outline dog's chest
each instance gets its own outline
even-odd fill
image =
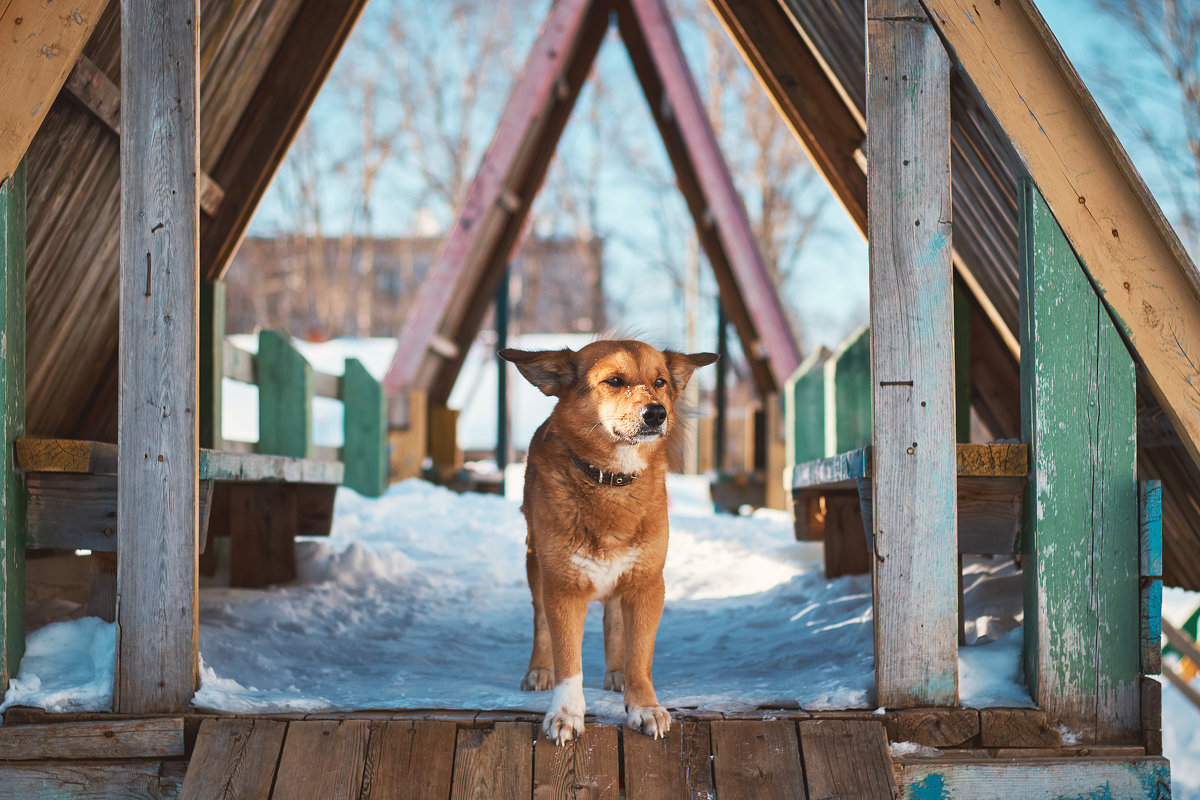
[[[570,557],[570,561],[578,570],[580,577],[591,583],[593,590],[593,597],[603,599],[609,596],[622,576],[626,574],[636,563],[641,552],[639,547],[635,546],[617,551],[610,551],[602,555],[596,554],[588,555],[578,551]]]

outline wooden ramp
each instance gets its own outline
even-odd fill
[[[895,798],[897,793],[884,725],[880,722],[849,720],[733,720],[676,722],[666,739],[657,741],[617,726],[590,723],[581,739],[559,748],[541,736],[538,724],[527,721],[498,721],[488,727],[467,727],[448,720],[382,720],[356,719],[295,721],[235,718],[203,721],[182,789],[182,798],[310,798],[317,800],[400,798],[411,800],[458,798],[577,798],[612,799],[719,798],[723,800],[787,798]]]

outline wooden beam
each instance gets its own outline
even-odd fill
[[[438,336],[451,342],[465,355],[465,329],[479,326],[466,307],[490,300],[509,254],[515,245],[529,205],[540,186],[553,150],[607,26],[609,7],[607,0],[564,0],[554,3],[517,81],[457,217],[433,266],[422,283],[384,383],[389,396],[412,390],[428,392],[433,405],[444,401],[457,368],[457,359],[445,370],[435,346]],[[521,207],[513,211],[504,208],[500,198],[508,190],[521,199]],[[559,102],[558,89],[562,76],[567,76],[570,97]]]
[[[5,76],[5,96],[0,108],[0,181],[10,177],[16,170],[104,10],[108,0],[73,0],[63,5],[43,0],[9,0],[0,6],[0,75]]]
[[[121,227],[118,512],[124,534],[119,537],[118,657],[113,709],[125,713],[177,711],[188,707],[198,682],[198,606],[197,602],[198,492],[197,426],[198,224],[198,0],[122,0],[122,48]]]
[[[1121,321],[1123,332],[1145,365],[1153,389],[1194,460],[1200,460],[1200,384],[1195,379],[1200,350],[1200,276],[1095,103],[1030,0],[980,4],[965,0],[925,0],[926,8],[1015,147],[1105,301]]]
[[[702,244],[717,275],[723,305],[729,310],[750,361],[763,361],[768,375],[755,374],[761,395],[778,393],[800,362],[800,354],[778,294],[760,252],[743,203],[736,190],[668,12],[663,0],[625,0],[618,4],[618,25],[683,190],[694,185],[698,196],[686,197]],[[764,352],[755,354],[755,342],[760,342]],[[705,220],[712,217],[711,233]],[[739,325],[740,308],[746,309]],[[671,114],[663,114],[664,103]]]
[[[868,65],[869,256],[870,260],[874,490],[874,586],[876,686],[879,705],[891,708],[923,705],[950,706],[958,704],[957,645],[957,516],[954,417],[949,80],[949,57],[916,0],[870,0],[867,5]]]
[[[1025,582],[1025,673],[1033,700],[1089,743],[1131,743],[1139,739],[1140,668],[1138,498],[1136,463],[1136,381],[1133,361],[1061,229],[1037,190],[1026,180],[1021,192],[1022,437],[1030,446],[1030,471],[1022,539]]]
[[[14,761],[56,759],[121,759],[183,756],[185,751],[183,718],[169,718],[66,722],[53,724],[0,727],[0,761]]]
[[[120,111],[121,90],[117,84],[84,54],[80,55],[65,83],[65,88],[116,135],[120,135],[121,116]],[[208,174],[201,170],[197,174],[200,209],[210,216],[214,216],[224,198],[224,191]]]
[[[24,489],[12,455],[15,441],[24,434],[25,421],[26,207],[26,165],[23,159],[12,176],[0,180],[0,294],[4,298],[0,310],[0,334],[4,337],[0,351],[0,691],[4,691],[19,665],[24,649],[25,635],[24,620],[25,590],[24,569],[26,538]]]
[[[212,176],[225,191],[225,199],[215,217],[204,219],[201,230],[201,275],[208,280],[222,279],[250,221],[342,47],[362,11],[367,0],[305,0],[235,130],[212,169]]]

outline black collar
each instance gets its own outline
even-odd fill
[[[605,472],[596,466],[585,461],[576,454],[572,449],[568,447],[569,452],[574,462],[582,472],[586,474],[591,481],[599,485],[624,486],[631,484],[638,478],[637,472],[628,474],[616,472]]]

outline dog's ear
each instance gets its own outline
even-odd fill
[[[522,375],[547,396],[558,396],[575,382],[576,374],[576,353],[568,348],[555,351],[524,351],[513,349],[505,349],[498,352],[499,357],[515,364]]]
[[[665,351],[664,354],[673,386],[676,392],[682,391],[689,381],[693,371],[697,368],[712,364],[718,360],[718,355],[713,353],[707,353],[685,354],[672,351]]]

